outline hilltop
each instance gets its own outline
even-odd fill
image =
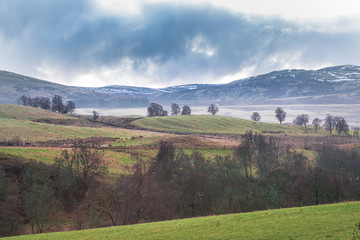
[[[70,100],[74,101],[77,107],[143,107],[148,105],[148,99],[134,96],[127,96],[118,94],[116,95],[104,93],[95,93],[91,91],[77,87],[63,85],[59,84],[13,73],[12,72],[0,71],[0,104],[15,104],[18,97],[24,95],[32,97],[48,97],[50,98],[57,94],[61,96],[66,100]]]
[[[221,134],[243,134],[247,131],[252,131],[261,133],[286,134],[292,134],[311,133],[313,129],[296,126],[283,125],[271,123],[257,122],[238,118],[221,116],[199,115],[183,115],[181,116],[153,117],[154,118],[143,118],[133,121],[131,124],[139,128],[149,130],[166,132],[177,133],[182,133]]]
[[[99,88],[86,88],[94,92],[103,93],[110,92],[114,94],[124,94],[135,96],[147,97],[151,101],[156,101],[166,103],[175,101],[197,105],[205,104],[206,106],[210,101],[214,102],[233,105],[240,104],[293,104],[306,103],[304,104],[356,103],[360,100],[360,67],[351,65],[343,65],[314,70],[295,69],[276,71],[260,75],[238,80],[225,84],[193,84],[169,87],[160,89],[141,88],[122,86],[110,86]]]

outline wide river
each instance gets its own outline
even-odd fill
[[[350,127],[360,127],[360,104],[342,104],[320,105],[315,105],[307,104],[305,105],[245,105],[225,106],[219,105],[219,111],[217,115],[236,117],[246,119],[250,119],[251,114],[258,111],[261,116],[261,121],[273,123],[277,122],[275,116],[275,109],[278,107],[282,107],[287,114],[286,116],[285,123],[291,123],[296,116],[302,114],[308,114],[310,119],[310,125],[312,120],[317,117],[321,119],[325,118],[326,114],[330,114],[334,116],[341,116],[346,119]],[[96,110],[102,116],[122,116],[133,115],[146,116],[147,112],[147,107],[141,108],[118,108],[114,109],[96,108],[80,108],[76,110],[76,113],[81,114],[87,114],[91,115],[93,110]],[[207,110],[208,106],[191,106],[192,114],[201,115],[208,115]],[[170,105],[163,105],[165,110],[171,111]]]

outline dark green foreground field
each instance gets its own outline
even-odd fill
[[[14,237],[8,239],[120,239],[277,239],[317,239],[352,239],[352,235],[356,222],[360,220],[360,202],[353,202],[351,203],[344,203],[305,207],[273,210],[236,214],[176,220],[133,225],[116,227],[102,228],[89,230],[65,232]]]

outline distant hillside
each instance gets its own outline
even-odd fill
[[[208,102],[233,105],[246,104],[352,104],[360,102],[360,67],[351,65],[345,65],[313,70],[283,70],[234,81],[227,84],[195,84],[175,86],[159,89],[116,85],[97,88],[83,87],[71,87],[40,80],[8,72],[0,71],[0,103],[15,103],[16,98],[24,94],[32,97],[41,96],[51,97],[55,94],[59,94],[68,100],[74,100],[78,107],[145,107],[152,101],[168,104],[175,102],[182,104],[201,105],[208,105]]]
[[[142,239],[147,240],[154,239],[196,239],[200,240],[219,239],[272,239],[276,240],[301,239],[313,240],[328,239],[352,239],[355,223],[359,222],[360,202],[353,202],[351,203],[345,203],[313,206],[296,208],[282,209],[215,216],[166,221],[122,226],[92,229],[87,230],[40,234],[28,235],[13,237],[9,239],[105,239]]]
[[[142,107],[147,106],[149,102],[146,98],[135,96],[128,96],[119,94],[101,93],[90,91],[81,88],[62,85],[25,76],[5,71],[0,71],[0,104],[15,104],[18,97],[25,95],[33,97],[42,96],[47,97],[51,97],[57,94],[62,96],[65,101],[70,100],[74,101],[77,107]]]
[[[215,85],[207,84],[196,84],[177,86],[159,89],[129,87],[123,86],[110,86],[99,88],[86,88],[91,91],[101,93],[126,94],[126,95],[148,97],[150,101],[154,101],[166,103],[173,102],[199,104],[207,104],[211,102],[227,104],[288,104],[309,103],[314,104],[349,103],[358,103],[360,99],[360,66],[344,65],[315,70],[287,70],[277,71],[244,79],[234,81],[227,84],[219,84]]]
[[[250,131],[274,134],[286,134],[293,135],[306,133],[307,134],[314,132],[311,128],[306,128],[298,126],[289,126],[289,125],[258,122],[237,118],[220,116],[200,115],[190,115],[188,116],[174,116],[141,118],[130,123],[133,125],[142,129],[159,131],[163,132],[180,133],[216,134],[243,134],[247,131]]]

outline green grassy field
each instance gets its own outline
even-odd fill
[[[217,134],[242,134],[250,130],[260,133],[262,132],[269,133],[276,132],[284,134],[290,134],[294,135],[312,133],[312,129],[298,126],[292,126],[259,122],[230,117],[201,115],[191,115],[189,116],[176,116],[145,118],[139,119],[132,122],[133,125],[139,128],[158,131],[177,133],[194,133]]]
[[[60,114],[50,111],[48,111],[31,107],[13,105],[5,104],[0,104],[0,118],[4,119],[5,118],[9,119],[26,120],[32,120],[42,118],[63,119],[76,119],[78,118],[67,115]]]
[[[34,160],[42,162],[48,164],[54,164],[54,157],[60,156],[62,149],[58,148],[40,148],[6,147],[0,147],[0,153],[6,154],[19,157],[30,160]],[[118,175],[123,173],[123,165],[131,165],[136,162],[136,158],[133,154],[126,152],[121,152],[109,150],[105,150],[103,158],[107,166],[110,175]]]
[[[120,239],[230,239],[272,239],[276,240],[303,239],[311,240],[328,239],[352,239],[352,234],[355,222],[360,221],[360,202],[353,202],[351,203],[345,203],[295,208],[272,210],[247,213],[195,218],[124,226],[87,230],[22,236],[9,238],[10,239]]]
[[[26,159],[30,159],[40,161],[48,164],[52,164],[55,157],[60,155],[61,149],[38,148],[31,148],[11,147],[0,147],[0,153],[16,156]]]
[[[162,134],[156,133],[151,133],[144,131],[139,131],[108,127],[92,127],[70,126],[50,124],[37,122],[33,122],[32,120],[44,118],[63,119],[73,119],[75,118],[67,115],[59,114],[49,111],[28,107],[21,106],[0,104],[0,141],[10,140],[18,136],[22,141],[29,142],[34,142],[52,140],[56,140],[95,137],[119,137],[124,138],[139,137],[140,135],[147,137]]]

